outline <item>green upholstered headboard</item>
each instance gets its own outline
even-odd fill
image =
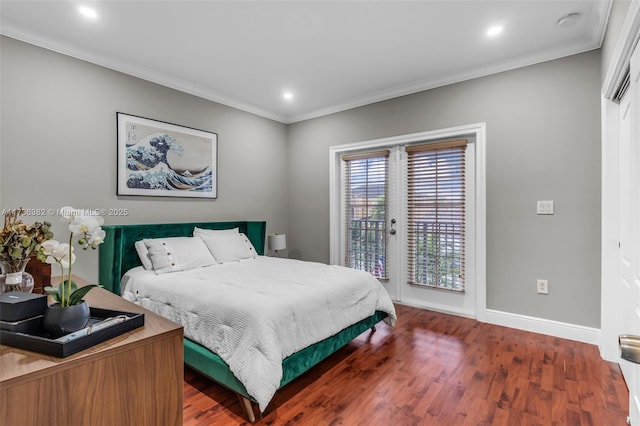
[[[264,254],[266,222],[254,221],[236,221],[232,222],[203,222],[159,224],[121,225],[106,225],[102,227],[106,231],[105,242],[99,246],[99,283],[106,289],[119,295],[121,278],[128,270],[141,264],[134,246],[135,242],[147,238],[157,238],[183,236],[192,236],[194,227],[209,229],[230,229],[238,227],[240,232],[244,233],[252,243],[260,256]]]

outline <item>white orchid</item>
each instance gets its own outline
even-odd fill
[[[64,206],[59,209],[60,220],[68,222],[72,220],[77,210],[70,206]]]
[[[89,233],[87,233],[87,245],[90,246],[94,247],[104,242],[104,239],[106,235],[106,232],[101,228],[100,227],[96,227]]]
[[[60,243],[55,240],[48,240],[41,244],[43,252],[46,257],[46,263],[50,264],[59,263],[62,268],[66,269],[75,262],[76,257],[73,251],[73,246],[70,247],[68,243]],[[69,248],[71,248],[71,261],[69,261]]]
[[[62,281],[57,287],[46,287],[45,290],[64,307],[79,303],[87,292],[97,285],[90,285],[78,288],[72,280],[71,267],[76,258],[73,246],[73,234],[80,234],[78,242],[84,251],[90,247],[95,250],[99,244],[103,243],[106,233],[101,227],[105,220],[100,216],[91,214],[86,210],[78,210],[66,205],[59,210],[61,220],[69,223],[70,234],[68,243],[60,243],[55,240],[46,241],[47,245],[43,245],[44,253],[47,257],[46,262],[52,264],[57,262],[61,269]],[[67,276],[65,280],[65,270],[67,270]]]
[[[69,227],[70,231],[76,233],[82,232],[83,233],[90,233],[97,228],[98,228],[104,223],[104,219],[100,216],[87,215],[77,214],[79,215],[74,215],[70,222]]]
[[[82,234],[78,241],[85,250],[90,247],[94,249],[104,241],[105,233],[100,226],[104,223],[104,219],[100,216],[83,214],[83,212],[77,211],[72,217],[69,226],[69,230],[73,233],[78,233]]]

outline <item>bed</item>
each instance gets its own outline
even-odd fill
[[[273,269],[272,258],[263,257],[264,251],[266,223],[257,221],[232,221],[228,222],[210,222],[103,226],[106,233],[105,242],[100,246],[99,265],[99,282],[107,289],[119,295],[125,292],[125,297],[134,297],[137,292],[133,279],[139,276],[143,278],[150,271],[143,271],[138,253],[135,248],[136,243],[143,240],[173,237],[192,237],[195,228],[214,231],[233,230],[245,235],[256,252],[255,261],[247,261],[247,265],[256,268],[263,263],[269,268]],[[295,379],[368,329],[375,330],[375,324],[382,320],[392,322],[395,318],[393,306],[389,309],[384,301],[385,308],[378,310],[362,319],[347,324],[329,337],[311,343],[286,356],[281,362],[281,377],[276,387],[281,388]],[[247,388],[246,375],[239,374],[233,358],[228,364],[223,358],[203,344],[189,338],[186,323],[184,345],[184,360],[187,365],[236,393],[249,421],[255,421],[254,405],[258,405],[258,415],[262,413],[266,407],[264,396],[254,398]],[[171,276],[186,280],[191,271],[185,272],[181,271]],[[225,264],[230,274],[241,261]],[[130,289],[121,289],[121,282]],[[252,382],[250,387],[256,395]],[[205,267],[201,270],[207,270],[212,268]],[[236,376],[243,377],[240,381]]]

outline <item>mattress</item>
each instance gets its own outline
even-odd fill
[[[336,334],[341,330],[371,315],[377,310],[389,314],[385,321],[393,326],[396,314],[391,300],[379,281],[368,273],[334,265],[259,256],[257,258],[158,275],[141,267],[134,268],[125,274],[121,284],[123,297],[182,325],[186,337],[204,346],[221,357],[255,400],[263,412],[278,388],[282,377],[282,362],[284,358],[312,344]]]

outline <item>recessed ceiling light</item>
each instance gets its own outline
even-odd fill
[[[292,100],[293,98],[293,93],[291,92],[284,92],[283,94],[283,98],[287,100]]]
[[[499,25],[491,27],[490,27],[487,32],[487,34],[489,37],[493,37],[498,35],[503,31],[503,27]]]
[[[96,11],[93,9],[89,7],[85,6],[78,6],[78,9],[79,13],[85,17],[92,19],[97,19],[98,15]]]
[[[575,24],[579,21],[580,17],[580,13],[571,13],[565,16],[564,16],[558,20],[557,25],[560,27],[567,27],[571,26]]]

